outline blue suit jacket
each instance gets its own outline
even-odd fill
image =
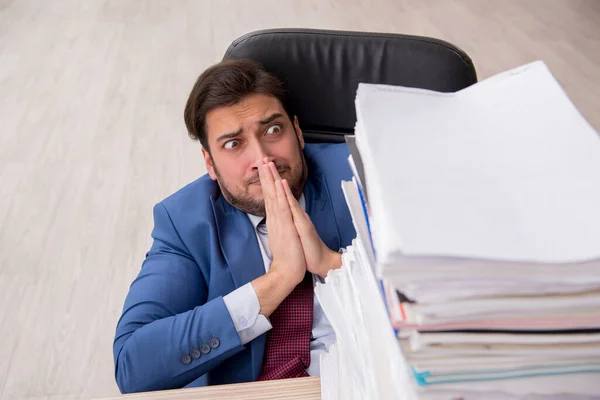
[[[231,206],[221,195],[218,185],[205,175],[156,205],[154,209],[153,245],[148,253],[138,276],[130,287],[117,328],[113,347],[116,379],[122,393],[253,381],[257,379],[262,365],[266,335],[262,335],[246,345],[242,344],[223,301],[223,296],[264,274],[265,270],[255,232],[246,214]],[[324,243],[335,251],[350,244],[356,234],[341,189],[341,180],[351,179],[351,172],[347,163],[348,151],[345,144],[306,144],[304,152],[309,172],[304,192],[307,212]],[[181,357],[205,344],[212,338],[219,338],[220,345],[186,365]]]

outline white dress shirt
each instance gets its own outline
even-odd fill
[[[247,343],[271,329],[272,325],[264,315],[259,314],[260,306],[257,296],[251,282],[226,295],[223,299],[237,331],[243,344]],[[313,322],[311,334],[310,350],[311,360],[310,365],[306,370],[310,376],[320,376],[320,354],[336,341],[335,334],[315,295],[314,302]],[[247,214],[255,230],[265,268],[265,273],[269,271],[272,260],[272,256],[268,246],[268,234],[263,227],[258,227],[263,217]],[[305,200],[303,194],[299,200],[300,207],[305,211]],[[318,276],[313,274],[313,287],[317,280],[323,280]]]

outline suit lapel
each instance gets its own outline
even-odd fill
[[[236,289],[251,281],[265,274],[265,269],[254,229],[247,215],[232,206],[221,196],[212,202],[220,245],[221,249],[231,273]]]
[[[240,287],[265,274],[265,269],[256,234],[252,225],[246,214],[230,205],[221,195],[216,201],[211,198],[221,249],[230,271],[236,288]],[[259,375],[262,365],[266,340],[266,335],[262,335],[250,342],[252,370],[252,380],[256,380]]]

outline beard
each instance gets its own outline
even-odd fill
[[[243,184],[244,189],[239,193],[235,193],[231,190],[228,182],[223,179],[213,161],[213,166],[217,180],[223,196],[232,206],[245,213],[265,217],[266,213],[264,202],[264,198],[256,198],[251,195],[249,191],[251,185],[260,180],[257,173],[255,177],[247,179]],[[297,164],[293,166],[286,164],[275,164],[276,168],[280,175],[287,172],[289,174],[282,179],[287,179],[291,191],[295,198],[299,199],[303,191],[308,175],[308,170],[305,158],[303,152],[299,148],[299,156]]]

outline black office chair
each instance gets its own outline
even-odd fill
[[[303,29],[273,29],[249,33],[235,40],[226,51],[224,58],[249,58],[257,61],[285,82],[288,92],[288,102],[298,117],[307,142],[343,142],[345,134],[352,134],[356,120],[354,101],[359,82],[408,86],[446,92],[457,91],[477,82],[476,70],[469,56],[454,45],[437,39],[396,34],[369,33]]]

